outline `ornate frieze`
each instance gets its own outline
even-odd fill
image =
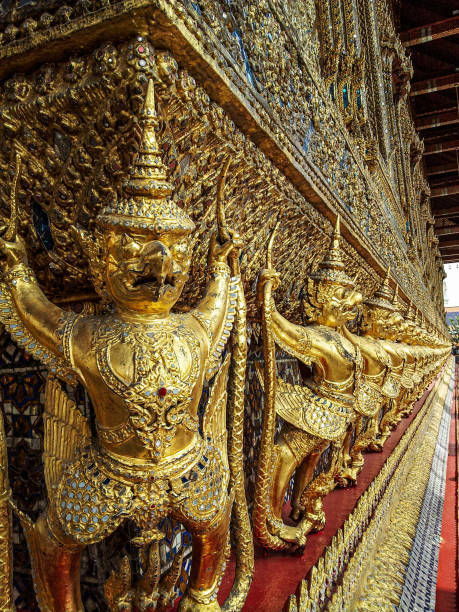
[[[324,211],[339,210],[344,220],[343,234],[376,268],[384,267],[390,262],[396,278],[404,292],[415,300],[431,319],[435,319],[423,277],[408,257],[403,216],[392,220],[394,208],[391,200],[401,200],[387,181],[386,190],[392,191],[388,207],[367,168],[367,151],[361,150],[364,142],[347,131],[346,119],[330,98],[330,92],[322,80],[319,62],[319,40],[322,36],[313,1],[304,4],[267,1],[254,3],[174,2],[131,0],[127,2],[81,2],[65,11],[55,3],[38,3],[26,12],[6,13],[5,23],[18,22],[25,15],[39,24],[32,33],[22,27],[3,40],[0,56],[8,57],[12,71],[22,54],[34,47],[44,54],[43,45],[48,38],[58,41],[67,54],[71,52],[63,37],[73,32],[75,41],[87,31],[87,40],[92,44],[101,36],[102,28],[113,33],[114,49],[122,32],[126,35],[135,28],[147,32],[156,47],[169,47],[180,67],[189,70],[215,102],[229,110],[230,117],[254,140],[269,159],[293,184],[298,192]],[[379,69],[362,46],[358,23],[362,9],[347,1],[342,8],[348,39],[348,57],[357,50],[374,71]],[[6,81],[3,97],[7,104],[31,96],[30,76],[18,75]],[[33,90],[37,93],[52,89],[52,67],[41,67],[34,75]],[[81,58],[71,58],[67,83],[84,71]],[[206,79],[203,67],[207,62],[217,78],[215,82]],[[107,68],[102,79],[108,83],[115,59],[109,64],[107,55]],[[355,104],[358,96],[354,78],[354,92],[349,90],[350,102]],[[366,96],[362,88],[360,102],[368,112]],[[354,36],[359,44],[353,45]]]

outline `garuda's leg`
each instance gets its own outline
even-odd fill
[[[342,473],[340,483],[341,486],[351,486],[356,484],[358,475],[362,470],[364,463],[363,451],[367,448],[374,439],[377,434],[378,416],[372,417],[367,417],[364,423],[364,416],[360,416],[356,424],[356,437],[350,453],[351,463]]]
[[[353,482],[348,478],[351,470],[352,456],[355,444],[362,429],[362,423],[363,417],[359,416],[353,425],[349,427],[344,439],[342,450],[342,460],[340,466],[338,467],[337,482],[339,486],[344,487],[348,486]],[[351,451],[351,442],[355,430],[355,440]]]
[[[217,612],[221,610],[217,600],[218,591],[225,564],[227,552],[229,553],[229,527],[231,515],[232,499],[228,498],[225,506],[215,522],[209,525],[197,525],[189,522],[189,518],[179,518],[192,535],[192,566],[188,586],[185,594],[181,599],[178,610],[182,612]]]
[[[360,427],[357,429],[355,442],[351,450],[351,460],[349,477],[352,484],[356,484],[357,476],[363,468],[364,462],[363,452],[367,447],[373,435],[372,429],[374,421],[373,417],[366,417],[365,424],[362,416],[360,419]]]
[[[297,485],[298,491],[296,498],[301,493],[299,489],[302,483],[307,481],[309,474],[313,475],[315,464],[323,447],[323,441],[285,422],[275,446],[276,463],[274,469],[271,492],[271,503],[272,515],[268,522],[271,532],[287,542],[295,543],[299,546],[304,546],[306,542],[306,535],[301,528],[287,525],[282,521],[282,510],[287,490],[294,472],[300,466],[304,466],[299,476]],[[311,459],[310,465],[308,459],[312,453],[318,453],[318,457]]]
[[[407,418],[413,412],[414,405],[419,398],[418,395],[420,395],[418,389],[415,388],[411,393],[409,393],[400,411],[400,416],[403,418]]]
[[[336,487],[338,475],[342,464],[343,450],[343,446],[344,438],[331,444],[328,469],[317,476],[314,479],[305,489],[301,497],[301,503],[305,508],[303,517],[298,527],[305,533],[321,530],[325,524],[325,514],[323,510],[323,499]]]
[[[383,406],[379,414],[376,416],[372,427],[374,434],[367,447],[370,450],[374,452],[382,452],[383,448],[383,444],[380,439],[383,429],[385,425],[385,419],[390,413],[393,400],[389,399]]]
[[[379,431],[379,413],[374,416],[368,418],[368,420],[365,435],[366,442],[362,450],[368,450],[373,442],[375,441],[378,435]]]
[[[77,543],[66,535],[59,525],[53,505],[51,505],[45,513],[41,515],[35,524],[24,525],[30,552],[34,576],[34,582],[37,594],[37,600],[42,610],[49,612],[84,612],[80,591],[80,560],[84,545]]]
[[[326,444],[324,444],[318,448],[315,452],[311,452],[297,469],[295,473],[294,482],[291,505],[292,505],[291,518],[296,521],[300,519],[304,510],[304,508],[301,503],[301,496],[307,485],[312,481],[317,464]]]
[[[81,601],[79,584],[80,580],[79,572],[81,552],[87,544],[100,541],[112,533],[125,519],[119,511],[119,491],[128,488],[111,478],[111,474],[105,473],[98,461],[98,456],[94,449],[87,449],[82,452],[79,457],[66,467],[57,487],[53,489],[53,496],[46,511],[34,525],[30,520],[26,529],[34,570],[34,577],[42,610],[49,612],[85,612]]]
[[[403,401],[403,395],[395,399],[390,399],[390,407],[384,416],[381,422],[380,429],[380,435],[378,441],[381,451],[383,448],[385,443],[389,437],[392,431],[394,431],[397,425],[401,418],[398,414],[398,409]]]

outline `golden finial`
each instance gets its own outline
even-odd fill
[[[342,261],[340,247],[341,236],[340,229],[340,215],[338,215],[336,221],[330,244],[329,250],[320,267],[326,267],[332,269],[344,269],[344,265]]]
[[[389,301],[390,303],[392,293],[390,288],[390,284],[389,280],[390,280],[391,265],[389,263],[386,273],[385,277],[382,283],[376,292],[374,297],[380,297]]]
[[[319,282],[323,281],[350,287],[354,286],[353,280],[347,276],[344,270],[344,264],[342,260],[340,243],[341,239],[340,224],[340,215],[338,215],[332,235],[329,248],[323,260],[316,271],[310,274],[310,279]]]
[[[392,300],[392,305],[394,306],[395,310],[399,311],[400,310],[399,293],[399,288],[396,284]]]
[[[383,308],[387,310],[394,311],[396,310],[395,306],[392,302],[392,292],[390,288],[390,283],[389,283],[391,268],[389,263],[384,279],[374,293],[372,297],[365,301],[364,303],[371,306]]]
[[[405,317],[409,320],[414,321],[415,317],[413,302],[411,298],[409,304]]]
[[[337,252],[339,255],[340,243],[341,234],[340,231],[340,215],[338,214],[335,225],[334,231],[332,237],[332,250]]]
[[[156,135],[156,129],[158,122],[153,81],[149,79],[144,106],[140,114],[139,123],[142,134],[142,138],[138,153],[130,172],[130,177],[123,185],[124,197],[119,198],[104,209],[97,219],[100,224],[111,227],[132,227],[142,232],[158,234],[171,233],[186,234],[191,232],[195,226],[189,217],[170,197],[174,189],[167,179],[167,169],[163,163]]]
[[[151,198],[165,198],[171,194],[173,190],[172,186],[167,179],[167,172],[162,160],[156,137],[156,129],[158,121],[155,104],[154,85],[150,78],[148,85],[144,107],[140,115],[139,122],[142,133],[142,142],[135,163],[130,172],[130,177],[123,185],[124,191],[135,196],[141,195]]]

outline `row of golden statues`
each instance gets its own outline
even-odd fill
[[[198,305],[185,314],[171,312],[186,283],[192,255],[189,242],[195,224],[170,198],[172,192],[154,133],[157,122],[152,81],[140,119],[143,139],[121,198],[108,204],[98,216],[94,237],[72,227],[76,239],[85,244],[97,288],[109,306],[103,314],[72,313],[52,304],[43,294],[28,264],[25,241],[17,234],[14,208],[0,243],[4,263],[0,291],[0,319],[17,343],[49,367],[44,418],[44,459],[48,509],[35,523],[18,511],[28,540],[38,603],[47,612],[83,612],[79,583],[80,556],[84,548],[107,537],[128,518],[138,527],[134,543],[140,548],[143,570],[135,581],[126,558],[118,576],[112,575],[104,587],[111,610],[161,610],[170,606],[181,558],[161,578],[158,545],[163,536],[159,524],[165,516],[177,520],[193,535],[192,569],[179,611],[242,610],[254,572],[253,535],[245,494],[243,455],[244,392],[247,348],[244,292],[239,267],[242,242],[227,226],[222,205],[226,165],[217,188],[217,228],[209,248],[207,290]],[[270,549],[294,549],[305,545],[307,535],[324,527],[323,498],[337,486],[354,484],[364,464],[364,450],[378,451],[444,363],[451,347],[416,323],[412,306],[404,316],[389,285],[390,270],[373,297],[364,301],[341,261],[339,217],[328,252],[316,272],[309,275],[303,306],[308,323],[302,327],[287,321],[276,308],[274,294],[283,283],[270,261],[275,230],[267,247],[267,266],[260,274],[257,289],[262,321],[263,357],[257,370],[264,393],[264,413],[253,513],[253,531],[259,543]],[[86,388],[95,411],[95,434],[59,381],[79,382]],[[276,374],[276,345],[302,363],[303,385],[287,384]],[[236,575],[228,598],[221,609],[216,597],[230,550],[230,530],[236,551]],[[293,477],[290,525],[282,519],[282,510]],[[211,391],[201,419],[198,412],[203,388],[209,382]],[[5,585],[2,610],[13,610]],[[318,460],[329,449],[326,467],[318,471]],[[2,567],[4,586],[12,570],[7,564]],[[282,428],[276,437],[276,417],[282,417]],[[8,499],[6,480],[0,504]],[[350,331],[358,320],[360,332]]]

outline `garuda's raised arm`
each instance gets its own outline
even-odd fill
[[[280,314],[277,309],[273,297],[271,303],[271,316],[272,332],[276,342],[280,347],[293,356],[305,363],[309,364],[319,358],[319,354],[314,349],[314,330],[292,323]],[[266,269],[261,272],[258,284],[258,299],[260,303],[264,284],[269,280],[273,280],[273,290],[279,285],[279,274],[271,269]]]
[[[313,329],[300,326],[290,322],[278,312],[273,300],[271,317],[272,323],[272,332],[279,346],[304,363],[310,363],[317,359],[318,355],[315,350],[314,333]]]
[[[214,366],[218,364],[221,353],[230,334],[234,319],[237,303],[241,296],[239,275],[232,276],[230,268],[226,262],[230,252],[237,253],[240,247],[240,242],[236,234],[232,232],[230,238],[221,247],[217,240],[216,234],[212,235],[209,254],[209,278],[204,295],[197,308],[192,311],[192,315],[197,319],[205,331],[209,341],[209,358],[206,375],[208,377],[213,374]]]
[[[62,351],[62,338],[68,328],[72,323],[76,315],[62,310],[47,299],[39,286],[34,274],[28,264],[25,244],[21,237],[17,236],[10,241],[0,238],[0,250],[4,257],[3,273],[0,282],[0,319],[17,344],[23,348],[27,353],[43,362],[52,372],[62,378],[66,378],[70,382],[75,382],[75,378],[70,369],[70,365]]]

